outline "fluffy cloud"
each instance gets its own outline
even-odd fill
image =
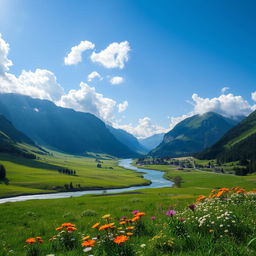
[[[210,98],[212,99],[199,97],[197,94],[192,94],[192,98],[194,102],[194,113],[197,114],[202,114],[211,111],[218,113],[224,116],[232,117],[239,116],[243,115],[246,116],[252,111],[252,109],[249,103],[241,96],[236,96],[230,93],[226,95],[221,95],[218,97]]]
[[[63,89],[58,83],[55,75],[51,71],[43,69],[36,69],[35,72],[29,71],[22,71],[20,76],[16,77],[14,74],[6,73],[2,76],[0,76],[0,93],[15,93],[27,95],[35,98],[51,100],[52,101],[58,100],[64,93]]]
[[[0,32],[0,75],[2,75],[7,71],[8,71],[10,66],[12,66],[12,61],[8,59],[9,48],[9,44],[5,42]]]
[[[102,77],[98,72],[94,71],[92,72],[88,75],[88,79],[86,79],[90,82],[96,78],[98,78],[100,80],[104,79]]]
[[[129,58],[128,54],[130,50],[130,46],[128,41],[124,41],[119,43],[115,42],[110,44],[107,48],[99,52],[100,53],[93,52],[90,58],[94,62],[101,63],[104,67],[109,68],[118,68],[123,69],[125,64],[125,62],[127,62]]]
[[[251,93],[251,97],[253,101],[256,101],[256,91]]]
[[[94,87],[90,87],[85,83],[81,82],[80,85],[80,89],[76,90],[70,90],[67,94],[62,96],[61,98],[57,103],[57,105],[68,108],[71,108],[78,111],[91,113],[105,120],[111,120],[113,117],[113,113],[115,109],[116,103],[117,102],[112,99],[104,97],[102,94],[97,93]]]
[[[165,131],[167,130],[162,127],[152,123],[151,119],[149,117],[145,117],[140,119],[139,118],[137,126],[132,126],[132,124],[124,125],[120,125],[116,123],[112,125],[116,128],[118,128],[123,129],[132,134],[138,138],[145,138],[158,133],[167,132]]]
[[[123,103],[118,104],[118,110],[119,114],[121,112],[123,112],[127,109],[128,105],[128,101],[124,101]]]
[[[227,87],[223,87],[221,90],[222,95],[223,94],[231,88]]]
[[[124,82],[124,78],[119,76],[114,76],[116,77],[112,77],[110,80],[110,83],[114,85],[116,85],[120,84]]]
[[[92,42],[88,41],[81,41],[79,45],[72,47],[70,52],[64,59],[65,66],[66,65],[74,65],[82,61],[82,53],[87,50],[92,49],[94,49],[95,45]]]

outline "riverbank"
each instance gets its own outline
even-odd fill
[[[157,171],[146,169],[148,170],[139,169],[131,165],[133,159],[123,159],[118,162],[119,167],[125,170],[131,170],[140,174],[144,172],[144,180],[146,180],[146,183],[139,185],[135,185],[126,187],[118,188],[104,189],[106,188],[96,189],[90,189],[82,191],[69,191],[67,192],[40,194],[24,195],[4,198],[0,199],[0,203],[24,201],[31,200],[48,199],[52,199],[72,197],[78,197],[83,195],[94,194],[110,193],[114,192],[115,193],[126,192],[140,189],[151,188],[157,188],[171,186],[172,184],[170,181],[163,178],[163,173]]]
[[[102,169],[97,167],[97,163],[95,158],[71,156],[58,153],[51,155],[42,157],[38,160],[34,160],[15,157],[4,154],[0,154],[0,163],[4,165],[7,171],[7,184],[3,182],[0,182],[0,197],[3,198],[14,196],[21,195],[63,192],[68,190],[72,191],[91,190],[100,189],[121,188],[133,186],[146,185],[150,183],[143,178],[143,174],[128,170],[118,166],[118,159],[107,159],[101,160]],[[75,171],[75,175],[69,175],[58,171],[64,169],[73,170]]]

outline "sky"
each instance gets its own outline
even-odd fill
[[[156,133],[167,132],[183,119],[193,115],[213,111],[232,118],[249,114],[256,109],[256,16],[255,18],[256,2],[247,0],[218,0],[214,1],[182,0],[110,0],[106,1],[100,0],[0,0],[0,93],[20,93],[36,98],[52,100],[56,105],[94,114],[105,122],[117,128],[122,128],[140,138],[147,137]]]

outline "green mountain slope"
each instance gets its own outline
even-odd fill
[[[234,127],[229,131],[215,144],[213,146],[206,149],[202,152],[195,155],[199,158],[204,159],[210,159],[217,158],[225,162],[238,160],[245,159],[256,159],[256,110],[248,116],[248,117],[241,121],[238,125]]]
[[[126,146],[117,140],[106,127],[104,122],[92,114],[73,111],[75,110],[59,107],[50,101],[35,99],[27,96],[15,94],[0,94],[0,113],[4,114],[17,128],[35,141],[39,145],[45,146],[53,149],[71,154],[75,154],[79,155],[87,152],[104,153],[110,154],[119,157],[134,157],[138,155]]]
[[[191,117],[184,120],[178,124],[169,132],[165,135],[163,141],[160,145],[150,152],[150,155],[154,157],[162,157],[167,156],[174,157],[191,155],[193,153],[201,151],[206,148],[212,145],[226,132],[235,125],[238,123],[232,119],[224,117],[216,113],[212,112],[209,112],[202,115],[196,115]]]
[[[136,137],[129,133],[124,130],[120,129],[113,128],[112,126],[107,125],[107,127],[110,131],[115,137],[115,138],[128,147],[132,150],[138,153],[143,155],[147,153],[148,152],[146,148],[141,145]]]
[[[8,120],[2,115],[0,115],[0,152],[18,155],[30,158],[34,158],[33,151],[35,151],[39,153],[43,151],[35,145],[33,141],[24,134],[16,129],[9,120]]]

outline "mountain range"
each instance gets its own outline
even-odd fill
[[[105,153],[119,157],[135,157],[139,155],[133,150],[119,141],[110,131],[106,126],[105,123],[95,116],[89,113],[79,112],[70,109],[59,107],[50,101],[31,98],[32,97],[16,94],[0,94],[0,113],[10,120],[15,127],[33,140],[36,144],[40,145],[63,152],[71,154],[85,154],[86,152]]]
[[[157,147],[162,141],[165,134],[163,133],[159,133],[161,134],[155,134],[146,138],[140,139],[139,140],[139,141],[142,146],[148,150],[148,152]]]
[[[256,159],[256,110],[243,120],[236,126],[229,130],[217,143],[210,147],[204,150],[203,152],[196,154],[196,157],[203,159],[212,159],[216,158],[223,162],[227,162],[246,159],[249,160]]]
[[[139,140],[131,134],[123,130],[111,127],[95,116],[89,113],[75,111],[71,109],[59,107],[50,101],[31,98],[32,97],[16,94],[0,94],[0,151],[33,158],[35,152],[42,154],[48,153],[39,146],[42,146],[69,154],[84,155],[88,152],[100,153],[104,153],[123,158],[131,158],[143,156],[149,151],[148,156],[153,157],[176,157],[194,155],[201,159],[212,159],[216,158],[224,162],[245,159],[256,159],[256,110],[246,118],[239,122],[240,117],[235,120],[230,118],[224,117],[214,112],[210,112],[200,115],[195,115],[184,120],[177,124],[172,130],[165,134],[156,134],[147,138]]]
[[[238,123],[238,121],[225,117],[213,112],[209,112],[201,115],[195,115],[191,117],[187,118],[176,125],[172,130],[165,134],[162,143],[150,152],[149,155],[153,157],[166,157],[164,156],[174,157],[187,156],[193,154],[191,153],[199,152],[208,147],[212,145],[226,133],[227,131]]]

